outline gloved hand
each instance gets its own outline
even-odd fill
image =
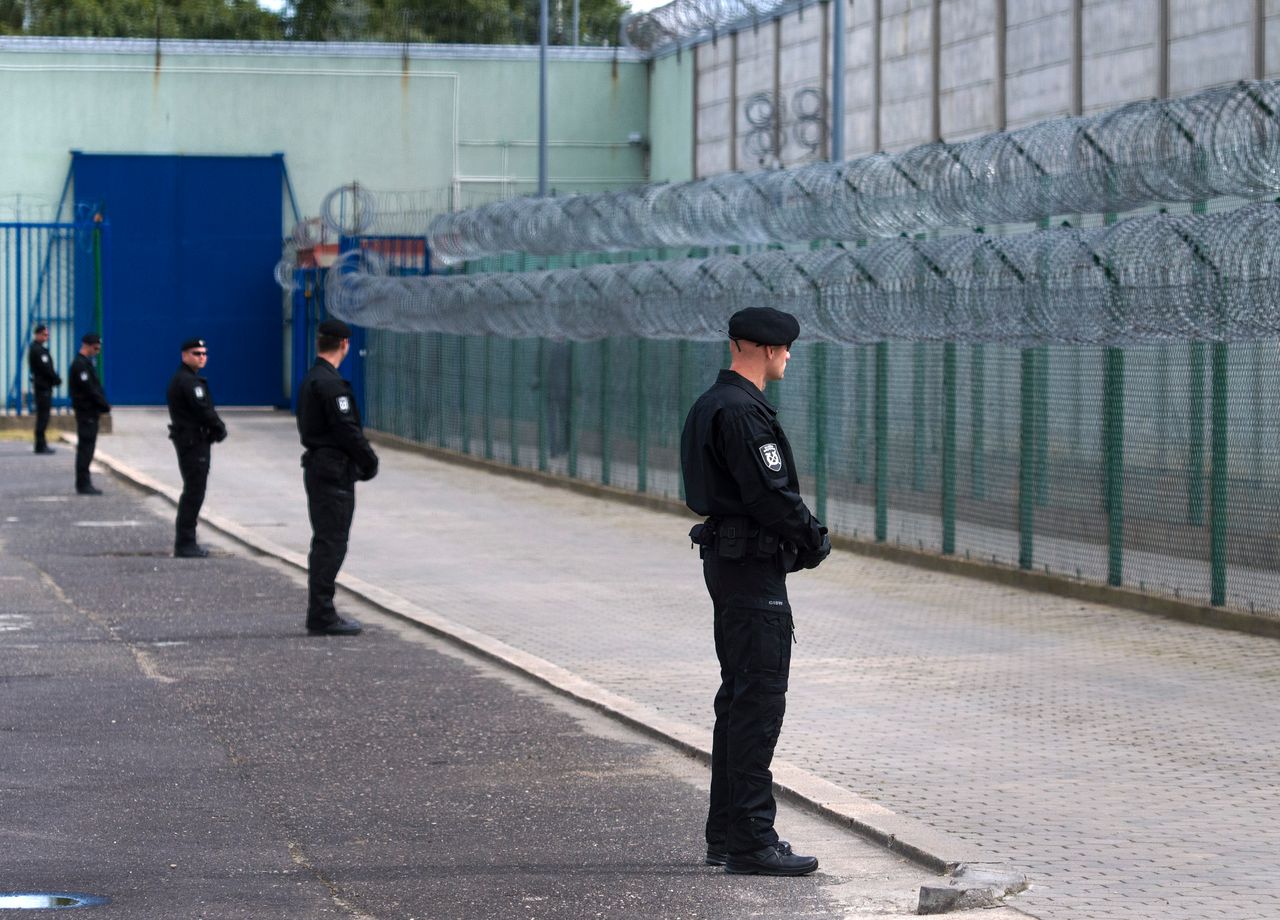
[[[357,477],[358,481],[367,481],[371,480],[377,475],[379,464],[376,456],[371,465],[364,466],[360,468],[359,473]]]
[[[225,424],[219,424],[217,427],[210,431],[210,438],[213,443],[219,443],[226,439],[228,433]]]
[[[813,569],[822,563],[830,554],[832,550],[832,545],[828,533],[828,529],[824,526],[820,526],[821,542],[817,548],[801,550],[797,556],[797,560],[791,571],[797,571],[801,569]]]

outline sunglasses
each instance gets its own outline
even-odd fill
[[[208,352],[205,350],[193,350],[189,353],[195,356],[207,356]]]

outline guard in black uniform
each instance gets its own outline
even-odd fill
[[[77,426],[77,443],[75,467],[76,492],[80,494],[91,495],[103,494],[91,483],[90,466],[96,446],[100,416],[112,410],[99,380],[93,359],[101,353],[102,345],[98,333],[88,333],[82,336],[82,345],[70,368],[69,391]]]
[[[347,550],[349,533],[355,506],[355,482],[371,480],[378,471],[378,458],[363,433],[359,414],[351,386],[337,371],[349,351],[351,330],[345,323],[330,318],[318,326],[317,360],[298,386],[297,423],[304,450],[302,462],[309,515],[313,532],[309,555],[307,631],[319,635],[356,635],[362,630],[358,621],[337,614],[334,601],[336,579]]]
[[[715,699],[710,804],[706,828],[707,864],[724,866],[729,873],[797,876],[817,870],[817,858],[796,855],[774,830],[776,811],[770,766],[784,716],[794,624],[785,585],[786,573],[816,566],[831,552],[827,532],[801,499],[791,447],[763,390],[768,380],[781,380],[800,326],[794,316],[770,308],[748,308],[732,315],[729,326],[733,362],[691,408],[682,433],[681,452],[687,505],[708,520],[692,529],[689,537],[701,547],[705,581],[713,603],[715,644],[722,682]]]
[[[211,456],[211,444],[225,440],[227,431],[214,406],[207,380],[200,374],[209,359],[207,345],[203,339],[193,338],[182,342],[181,361],[167,388],[167,401],[170,417],[169,436],[174,444],[183,481],[183,489],[177,509],[174,556],[181,558],[200,558],[208,556],[208,551],[196,542],[196,531],[199,513],[205,496]]]
[[[38,454],[52,454],[56,451],[47,445],[46,432],[51,412],[53,389],[62,384],[62,380],[57,373],[51,356],[46,346],[49,339],[48,327],[44,324],[39,324],[35,328],[28,354],[29,370],[35,405],[34,451]]]

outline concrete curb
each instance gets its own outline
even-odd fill
[[[348,592],[390,614],[424,628],[435,635],[529,677],[559,693],[603,713],[706,763],[710,761],[707,732],[668,718],[582,678],[561,667],[452,620],[371,583],[345,573],[339,575],[338,584]],[[775,790],[781,797],[807,808],[936,873],[948,874],[965,864],[983,862],[983,857],[972,844],[888,809],[792,764],[776,760],[773,766]],[[306,556],[275,543],[221,515],[201,513],[200,521],[259,554],[271,556],[304,572],[308,569]],[[99,450],[94,459],[124,481],[176,504],[181,492]],[[63,435],[64,442],[75,443],[74,436]]]

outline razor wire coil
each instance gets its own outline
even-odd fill
[[[800,242],[817,239],[856,240],[957,227],[1032,222],[1056,215],[1126,211],[1154,202],[1189,202],[1227,196],[1253,198],[1280,192],[1280,81],[1254,81],[1211,89],[1179,99],[1134,103],[1098,116],[1062,118],[954,144],[939,141],[895,154],[874,154],[843,161],[572,196],[512,199],[424,219],[435,254],[445,260],[466,260],[504,252],[555,253]],[[366,221],[378,222],[378,201],[368,195],[350,208]]]
[[[774,250],[748,255],[617,264],[529,272],[397,277],[363,271],[346,259],[329,270],[325,302],[331,314],[360,325],[398,331],[592,340],[616,336],[713,340],[723,337],[728,317],[739,308],[767,304],[798,315],[805,340],[854,344],[887,341],[1035,344],[1127,344],[1162,341],[1247,341],[1280,336],[1280,207],[1266,202],[1215,215],[1137,217],[1101,228],[1049,230],[1010,238],[972,234],[922,241],[896,238],[857,248],[834,247],[801,251]]]
[[[713,34],[730,28],[739,23],[763,20],[776,14],[784,8],[795,5],[795,0],[765,0],[759,3],[748,0],[675,0],[657,8],[625,17],[622,24],[622,38],[627,45],[649,53],[705,33]]]

